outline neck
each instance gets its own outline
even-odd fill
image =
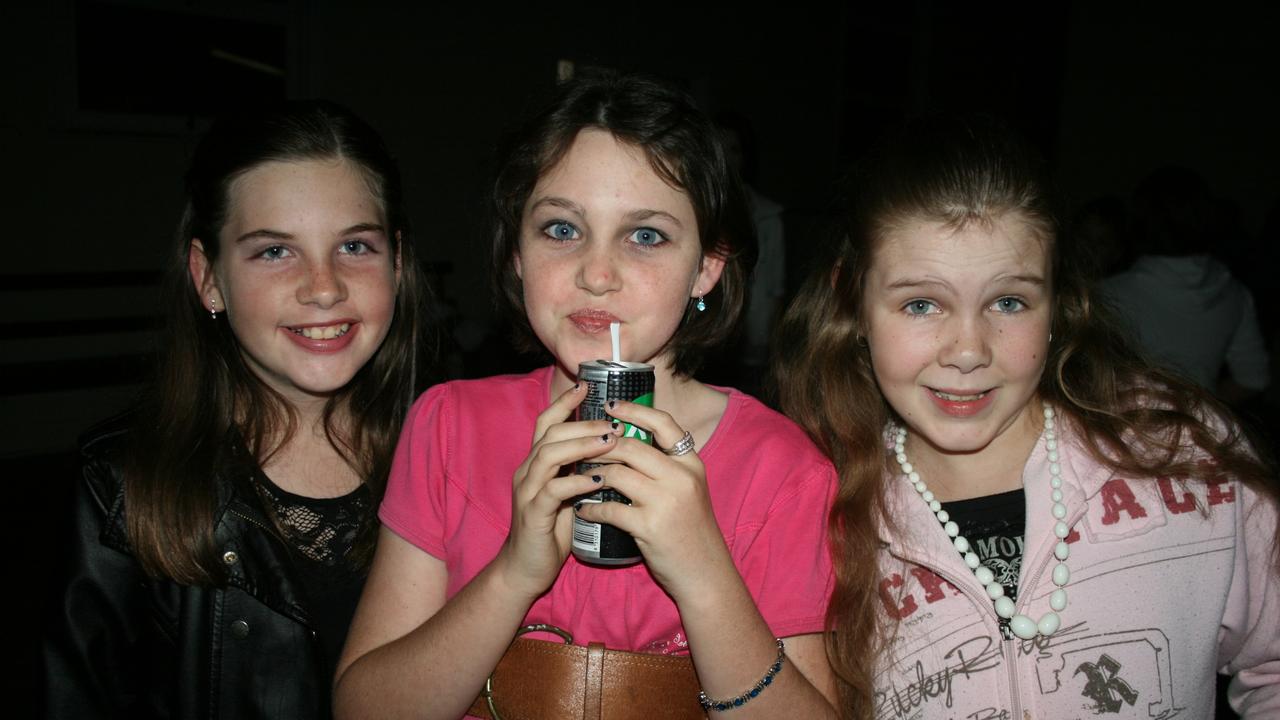
[[[1014,420],[1013,424],[986,446],[976,451],[959,453],[941,450],[916,433],[909,433],[906,445],[906,454],[939,500],[944,502],[988,496],[1021,488],[1023,471],[1042,429],[1038,413],[1023,412]],[[1039,401],[1035,401],[1029,406],[1040,407]]]

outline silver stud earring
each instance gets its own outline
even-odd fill
[[[705,311],[707,308],[705,297],[700,295],[695,306],[698,311],[701,312]]]
[[[217,319],[216,300],[214,295],[210,295],[210,313],[211,319],[215,320]]]

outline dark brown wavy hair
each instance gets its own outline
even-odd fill
[[[165,314],[155,378],[141,402],[125,466],[127,530],[132,547],[147,572],[188,584],[219,584],[225,579],[212,536],[218,507],[217,476],[237,462],[235,448],[242,446],[256,463],[264,463],[293,437],[298,420],[292,406],[248,369],[225,313],[212,320],[187,269],[192,240],[199,238],[210,264],[220,255],[219,235],[227,218],[230,186],[236,179],[265,162],[344,158],[359,167],[384,214],[388,235],[398,248],[401,268],[392,321],[386,339],[350,382],[327,400],[323,417],[327,439],[372,490],[374,509],[380,500],[403,419],[425,380],[435,340],[424,321],[429,290],[417,260],[403,203],[398,167],[377,133],[349,110],[325,101],[296,101],[273,109],[220,118],[197,145],[186,178],[186,206],[162,275],[161,308]],[[368,564],[378,525],[370,512],[350,560],[355,565]]]
[[[1031,146],[991,118],[932,118],[915,122],[888,137],[855,166],[844,195],[846,205],[833,257],[818,266],[786,313],[779,328],[773,378],[780,404],[834,460],[841,482],[828,525],[837,581],[828,613],[828,653],[839,682],[841,709],[846,718],[873,718],[874,675],[881,654],[896,628],[881,612],[878,597],[881,530],[892,524],[885,507],[887,481],[892,475],[882,433],[895,414],[878,390],[864,336],[863,300],[867,273],[888,231],[906,218],[940,222],[957,229],[974,222],[989,223],[1011,214],[1027,222],[1046,244],[1050,257],[1053,341],[1037,393],[1078,431],[1094,459],[1132,477],[1174,476],[1202,482],[1211,474],[1228,473],[1275,500],[1270,470],[1251,450],[1226,408],[1197,386],[1149,365],[1127,342],[1091,297],[1079,254],[1058,227],[1043,163]],[[1195,445],[1216,460],[1214,469],[1197,464],[1189,448]]]
[[[687,194],[695,212],[703,253],[721,256],[726,261],[718,284],[706,297],[707,312],[695,311],[693,298],[687,303],[684,318],[665,349],[671,351],[674,373],[690,377],[699,367],[705,354],[731,337],[741,313],[749,275],[756,261],[757,243],[745,192],[738,176],[729,165],[720,134],[687,94],[667,82],[648,77],[603,71],[582,76],[560,84],[538,112],[506,140],[501,151],[503,162],[494,182],[491,200],[491,279],[500,307],[517,331],[516,343],[526,351],[541,348],[530,326],[523,302],[522,284],[514,269],[524,207],[539,178],[562,158],[582,130],[592,128],[608,131],[618,140],[642,150],[656,174],[669,184]]]

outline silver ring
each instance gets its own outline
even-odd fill
[[[683,437],[669,449],[664,450],[665,454],[672,456],[681,456],[687,454],[695,449],[695,442],[692,435],[689,431],[685,431]]]

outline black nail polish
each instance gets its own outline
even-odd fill
[[[573,387],[573,390],[576,391],[581,387],[581,382],[580,381],[575,383]]]
[[[621,422],[614,418],[611,422],[611,429],[615,431],[619,429]]]
[[[617,400],[609,400],[607,403],[607,407],[611,410],[617,407]]]
[[[574,507],[575,512],[580,510],[582,508],[583,504],[580,500],[579,502],[575,502],[573,507]]]
[[[611,434],[607,433],[602,435],[600,439],[605,443],[608,443],[611,437]]]
[[[591,476],[591,480],[596,483],[602,483],[603,479],[602,475],[598,475],[593,475]]]

